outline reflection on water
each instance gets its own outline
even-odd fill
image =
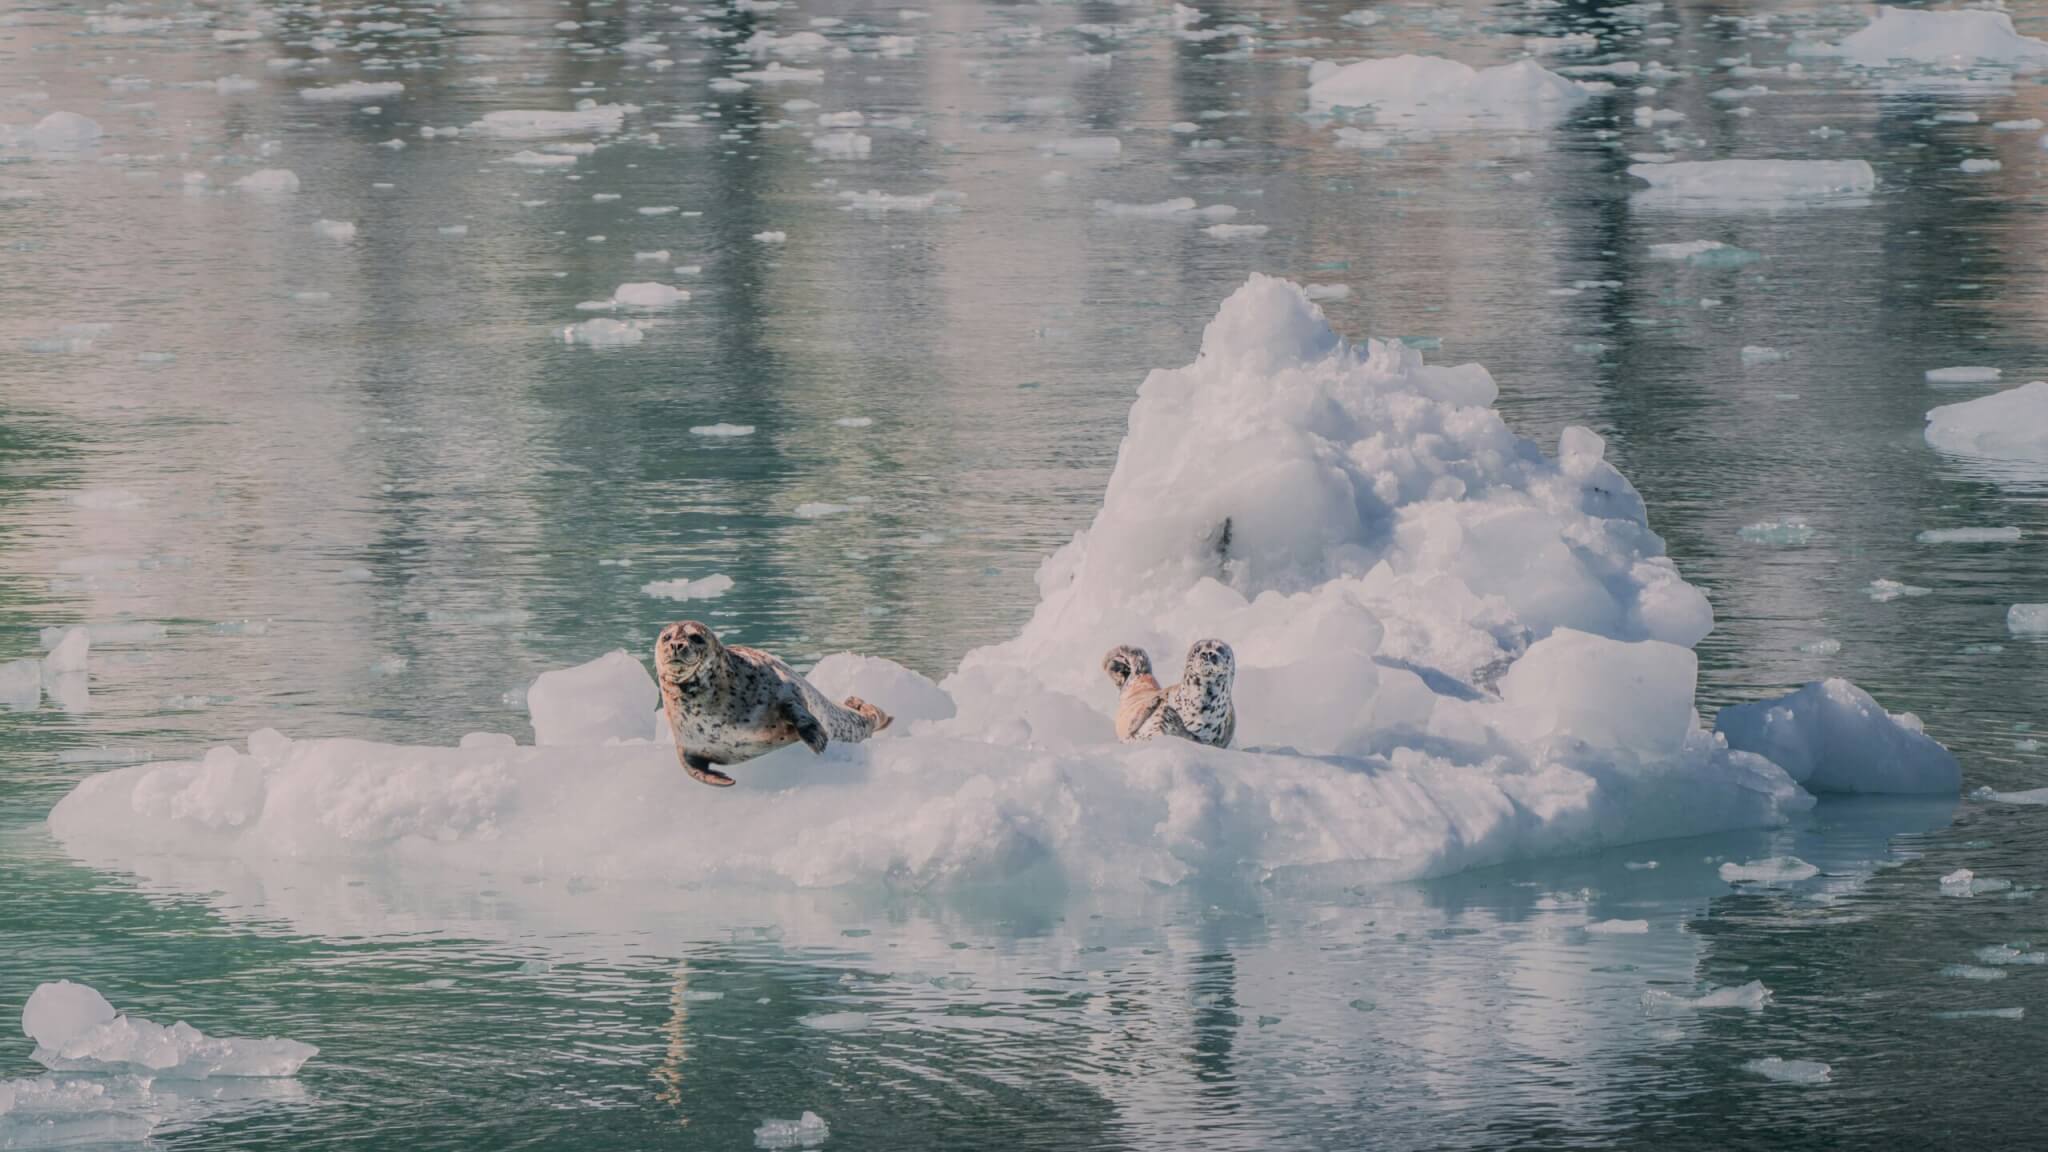
[[[2020,382],[2048,365],[2038,133],[1993,126],[2048,115],[2033,78],[1950,74],[1939,85],[1845,74],[1787,51],[1856,23],[1830,8],[1734,13],[1707,5],[1380,5],[1210,4],[1190,37],[1149,6],[948,4],[921,11],[817,0],[798,7],[473,4],[95,11],[0,3],[0,126],[78,111],[107,133],[82,153],[0,148],[0,662],[37,653],[41,627],[92,624],[92,673],[48,684],[46,707],[0,715],[0,1006],[69,974],[147,1017],[320,1044],[302,1098],[183,1113],[157,1136],[173,1147],[746,1147],[764,1117],[825,1116],[832,1147],[1265,1147],[2014,1145],[2032,1119],[2008,1074],[2039,1062],[2040,967],[1982,980],[1940,974],[1989,946],[2038,939],[2039,808],[1827,803],[1797,827],[1360,891],[1169,892],[1131,905],[1028,891],[961,897],[626,892],[250,862],[66,861],[37,824],[70,783],[108,762],[182,753],[259,728],[413,741],[524,729],[518,691],[540,670],[650,640],[679,614],[799,657],[852,647],[942,675],[966,649],[1010,634],[1033,602],[1035,563],[1090,515],[1145,370],[1187,362],[1216,303],[1255,269],[1318,284],[1335,326],[1489,366],[1516,430],[1546,444],[1568,423],[1598,430],[1720,623],[1701,648],[1703,709],[1828,674],[1848,675],[1959,751],[1970,787],[2037,788],[2048,646],[2004,634],[2006,605],[2048,599],[2042,485],[1931,452],[1922,413],[1983,389],[1928,386],[1928,368],[1989,364]],[[1655,63],[1544,134],[1450,133],[1356,149],[1304,110],[1305,61],[1419,51],[1493,64],[1566,33],[1598,38],[1550,64]],[[1882,180],[1867,206],[1684,214],[1632,194],[1632,155],[1865,158]],[[505,162],[545,143],[442,133],[500,109],[571,109],[579,99],[635,105],[621,137],[565,166]],[[692,293],[626,348],[573,347],[559,334],[622,284],[651,279]],[[1093,208],[1186,196],[1269,231],[1235,238]],[[1772,989],[1765,1009],[1646,1015],[1641,996],[1749,983]],[[1821,867],[1819,878],[1772,891],[1721,882],[1718,865],[1789,854]],[[713,89],[740,59],[823,70],[822,82]],[[1766,1055],[1830,1063],[1827,1086],[1773,1085],[1741,1067]],[[819,115],[860,111],[867,157],[815,148]],[[1648,247],[1701,239],[1760,254],[1751,262],[1656,259]],[[870,211],[842,193],[959,194],[949,210]],[[1937,878],[1961,866],[2017,884],[2009,895],[1943,897]],[[398,79],[402,95],[311,103],[300,88]],[[1920,530],[2008,525],[2018,543],[1924,545]],[[737,48],[761,31],[825,37],[817,58]],[[678,605],[642,587],[717,574],[731,591]],[[1797,545],[1744,539],[1742,527],[1797,519],[1814,531]],[[296,196],[230,190],[270,167],[298,174]],[[1932,589],[1925,597],[1873,600],[1878,578]],[[1057,141],[1115,136],[1110,157]],[[2022,1020],[1935,1014],[2022,1007]],[[1639,104],[1684,115],[1640,126]],[[36,1071],[15,1048],[0,1077]]]

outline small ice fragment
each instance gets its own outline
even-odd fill
[[[816,1030],[838,1032],[853,1032],[864,1031],[870,1026],[871,1020],[867,1014],[849,1011],[843,1011],[802,1017],[799,1022],[805,1026]]]
[[[556,168],[573,167],[579,162],[579,158],[572,154],[542,153],[530,150],[522,150],[505,159],[501,162],[525,167],[540,168]]]
[[[754,1130],[754,1147],[762,1149],[815,1148],[829,1137],[829,1124],[814,1113],[805,1111],[798,1120],[765,1119],[760,1127]]]
[[[1970,158],[1962,161],[1959,165],[1959,170],[1967,174],[1978,174],[1998,171],[2002,169],[2002,163],[1996,159],[1976,158]]]
[[[644,595],[676,601],[705,600],[716,599],[734,586],[734,580],[720,573],[698,579],[680,579],[652,582],[643,585],[641,590]]]
[[[1929,595],[1933,589],[1903,583],[1886,578],[1880,578],[1871,582],[1866,588],[1866,592],[1873,601],[1882,603],[1902,598],[1911,598]]]
[[[644,338],[644,331],[638,323],[602,317],[567,326],[561,331],[565,343],[594,347],[628,346],[640,343]]]
[[[98,1073],[134,1073],[172,1079],[208,1079],[218,1077],[290,1077],[319,1050],[310,1045],[281,1038],[250,1039],[210,1037],[182,1021],[166,1027],[138,1017],[119,1015],[95,989],[67,981],[40,984],[23,1008],[23,1031],[37,1043],[31,1058],[55,1071]]]
[[[333,86],[302,89],[299,94],[302,100],[313,103],[363,102],[382,99],[398,95],[404,91],[404,85],[399,82],[371,82],[355,81]]]
[[[49,651],[43,662],[44,671],[54,675],[87,671],[90,645],[89,630],[84,627],[70,627],[48,641]]]
[[[849,505],[825,502],[806,502],[798,505],[793,511],[796,516],[806,519],[821,519],[852,510]]]
[[[1214,238],[1223,239],[1250,238],[1263,237],[1270,229],[1265,225],[1241,224],[1216,224],[1203,229],[1204,233]]]
[[[842,428],[854,429],[871,427],[873,423],[873,419],[869,417],[848,417],[835,420],[835,425]]]
[[[2024,533],[2017,526],[1995,527],[1940,529],[1925,530],[1917,534],[1916,538],[1920,543],[1935,544],[1953,544],[2008,543],[2022,539]]]
[[[1656,870],[1660,865],[1659,861],[1652,860],[1648,861],[1629,861],[1624,863],[1624,868],[1633,871]]]
[[[1348,299],[1351,295],[1350,285],[1323,283],[1306,285],[1303,291],[1311,301],[1340,300]]]
[[[1987,787],[1981,787],[1970,794],[1971,798],[1979,801],[2031,805],[2048,805],[2048,787],[2016,792],[2000,792]]]
[[[1937,1012],[1933,1015],[1938,1019],[1951,1020],[1982,1018],[2017,1020],[2024,1018],[2024,1007],[2009,1007],[2007,1008],[1973,1009]]]
[[[1819,868],[1794,856],[1778,856],[1738,864],[1733,862],[1723,863],[1717,870],[1721,879],[1730,883],[1757,883],[1769,886],[1806,880],[1819,874]]]
[[[635,252],[633,258],[636,263],[668,263],[671,253],[667,250],[656,250],[654,251]]]
[[[1932,384],[1974,384],[1998,382],[2002,375],[2002,369],[1985,366],[1956,366],[1932,369],[1925,372],[1925,380]]]
[[[2048,603],[2033,603],[2029,604],[2014,604],[2009,608],[2006,621],[2009,632],[2014,635],[2048,635]]]
[[[872,147],[872,138],[864,134],[848,131],[823,133],[811,139],[812,149],[829,156],[845,159],[863,158],[870,154]]]
[[[690,428],[691,434],[706,437],[719,438],[742,437],[752,435],[756,430],[755,426],[726,423],[721,422],[717,424],[694,426]]]
[[[327,239],[339,242],[343,242],[353,239],[357,233],[356,225],[352,222],[321,219],[315,222],[313,226],[315,233]]]
[[[1784,546],[1795,546],[1808,544],[1816,538],[1818,531],[1799,518],[1782,521],[1764,521],[1748,525],[1738,530],[1737,534],[1740,539],[1753,543]]]
[[[2048,952],[2032,951],[2025,945],[2009,945],[2001,944],[1987,946],[1977,950],[1975,956],[1981,963],[1993,965],[2048,965]]]
[[[624,308],[649,311],[667,309],[689,300],[691,296],[690,292],[657,282],[636,282],[622,284],[617,287],[612,296],[613,303]]]
[[[1967,894],[1973,882],[1974,874],[1970,869],[1959,869],[1942,877],[1939,882],[1940,886],[1945,894],[1955,890]]]
[[[759,243],[770,244],[784,244],[787,240],[787,233],[782,231],[765,231],[754,234],[752,238]]]
[[[1756,365],[1783,362],[1787,355],[1774,347],[1755,345],[1745,345],[1740,352],[1740,357],[1745,364]]]
[[[1587,924],[1584,930],[1590,934],[1615,934],[1619,935],[1644,934],[1649,931],[1648,920],[1634,920],[1610,919]]]
[[[1797,1084],[1809,1084],[1828,1083],[1831,1078],[1831,1067],[1823,1062],[1800,1060],[1786,1060],[1775,1056],[1748,1061],[1742,1066],[1745,1070],[1774,1081]]]
[[[2007,973],[2002,968],[1977,966],[1962,964],[1953,964],[1942,967],[1939,974],[1943,976],[1985,982],[2007,979]]]
[[[284,169],[262,169],[244,176],[234,182],[234,187],[243,192],[266,196],[283,196],[297,193],[301,186],[300,180],[292,171]]]
[[[1762,1008],[1771,999],[1771,993],[1759,980],[1742,985],[1716,988],[1694,998],[1656,989],[1645,990],[1642,997],[1642,1003],[1646,1011],[1661,1012],[1740,1008],[1754,1011]]]

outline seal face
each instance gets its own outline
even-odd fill
[[[1207,638],[1191,646],[1186,658],[1182,681],[1163,691],[1151,671],[1149,660],[1142,650],[1124,645],[1112,650],[1104,659],[1105,670],[1122,692],[1116,720],[1117,737],[1124,742],[1142,741],[1164,734],[1215,747],[1228,747],[1234,735],[1235,717],[1231,694],[1235,668],[1234,652],[1226,642]]]
[[[666,626],[655,643],[657,681],[680,761],[693,778],[722,788],[736,781],[711,765],[735,765],[799,740],[821,754],[831,740],[858,743],[892,723],[887,714],[854,696],[835,704],[779,658],[754,648],[723,645],[709,627],[698,621],[683,621]]]

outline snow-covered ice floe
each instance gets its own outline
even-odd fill
[[[1730,159],[1630,165],[1629,174],[1649,186],[1636,194],[1640,199],[1698,210],[1765,210],[1778,207],[1835,205],[1842,206],[1865,204],[1878,182],[1872,167],[1863,160]]]
[[[49,828],[70,853],[96,863],[194,874],[373,864],[417,875],[491,872],[652,885],[885,886],[923,888],[1033,880],[1133,891],[1206,879],[1352,883],[1404,878],[1666,837],[1775,825],[1814,801],[1786,770],[1705,730],[1695,712],[1696,644],[1713,626],[1708,602],[1665,555],[1636,492],[1589,430],[1566,429],[1554,457],[1513,434],[1493,407],[1497,387],[1480,366],[1433,366],[1399,342],[1344,341],[1295,284],[1254,275],[1208,324],[1196,362],[1147,377],[1094,523],[1041,566],[1036,613],[1013,640],[973,651],[942,685],[881,659],[833,655],[809,674],[830,697],[858,693],[898,718],[877,739],[816,755],[795,745],[742,767],[738,787],[713,794],[682,774],[655,718],[653,683],[640,659],[623,655],[541,680],[528,695],[539,744],[473,735],[454,748],[286,738],[269,730],[191,761],[125,767],[84,779],[50,814]],[[1109,645],[1138,643],[1171,669],[1192,640],[1211,635],[1236,646],[1239,748],[1221,751],[1178,741],[1119,746],[1110,723],[1117,696],[1099,668]]]
[[[1489,127],[1532,131],[1553,126],[1591,97],[1585,86],[1527,60],[1481,70],[1441,57],[1407,55],[1365,60],[1346,65],[1320,61],[1310,69],[1309,103],[1318,112],[1345,109],[1370,110],[1377,125],[1418,130],[1453,130]]]
[[[2048,64],[2048,42],[2018,34],[2006,12],[1977,8],[1925,10],[1880,6],[1867,26],[1833,45],[1808,51],[1841,57],[1849,63],[1869,68],[1912,65],[1964,68],[1984,63],[2014,66]]]
[[[1947,749],[1925,734],[1919,719],[1911,714],[1889,715],[1872,697],[1845,679],[1831,679],[1809,684],[1781,698],[1724,708],[1715,716],[1714,727],[1732,748],[1753,752],[1772,760],[1810,791],[1821,793],[1914,793],[1955,795],[1960,787],[1960,766]]]

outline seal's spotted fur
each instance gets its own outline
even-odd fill
[[[1234,735],[1235,715],[1230,693],[1235,671],[1234,654],[1227,642],[1211,639],[1197,642],[1189,649],[1181,682],[1162,691],[1143,650],[1121,645],[1105,656],[1104,669],[1122,692],[1116,719],[1116,733],[1125,742],[1148,740],[1163,733],[1215,747],[1228,747]]]
[[[799,740],[821,754],[830,741],[859,742],[890,725],[890,716],[854,696],[836,705],[779,658],[754,648],[723,645],[705,624],[689,620],[669,625],[658,637],[655,648],[657,675],[664,706],[682,764],[694,779],[717,786],[730,786],[735,780],[711,765],[735,765]]]

